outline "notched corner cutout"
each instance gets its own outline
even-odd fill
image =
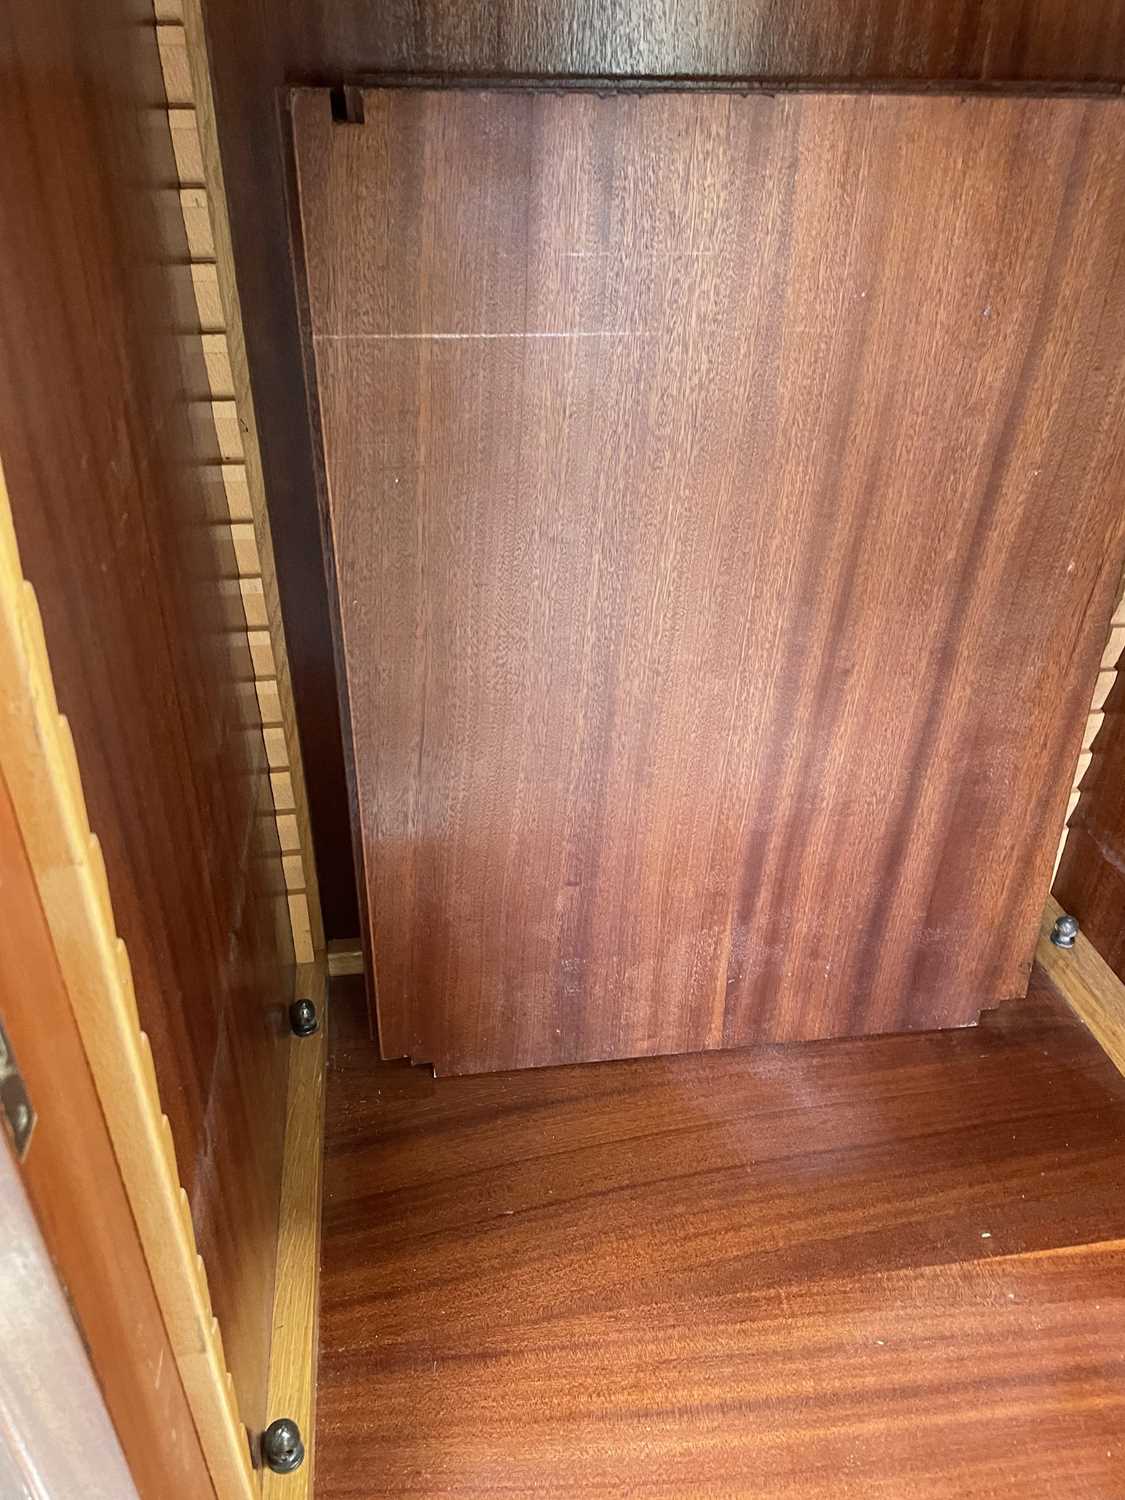
[[[357,124],[362,125],[365,120],[363,90],[355,85],[344,84],[331,88],[329,92],[332,120],[337,123]]]

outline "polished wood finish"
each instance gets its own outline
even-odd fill
[[[129,955],[116,926],[101,844],[90,828],[82,778],[68,721],[60,714],[35,591],[23,575],[4,476],[0,468],[0,700],[4,707],[4,734],[0,736],[0,760],[72,1012],[79,1031],[172,1352],[216,1494],[223,1500],[251,1500],[253,1484],[247,1433],[241,1421],[185,1191],[181,1183],[170,1125],[163,1111],[148,1038],[141,1029]]]
[[[268,688],[274,697],[283,730],[288,796],[278,811],[291,814],[299,834],[299,849],[285,856],[284,867],[294,955],[298,964],[310,963],[325,948],[309,823],[307,796],[280,605],[258,439],[256,406],[247,366],[245,338],[235,272],[206,41],[199,0],[185,0],[183,24],[167,22],[157,30],[168,98],[193,107],[200,140],[200,154],[206,186],[205,213],[210,234],[199,259],[209,263],[217,281],[223,332],[203,336],[205,363],[223,460],[223,489],[227,498],[236,497],[230,519],[252,525],[253,548],[235,548],[239,563],[248,551],[261,590],[269,629],[250,634],[251,654],[259,695]],[[195,220],[185,203],[183,224],[190,247]]]
[[[986,1495],[992,1500],[1115,1500],[1119,1493],[1125,1332],[1120,1315],[1120,1266],[1125,1247],[1125,1081],[1040,977],[1028,998],[991,1012],[978,1028],[436,1081],[420,1070],[373,1060],[357,979],[334,984],[335,1034],[329,1060],[317,1500],[450,1496],[784,1497],[788,1500],[953,1500]]]
[[[383,72],[467,75],[679,75],[811,81],[958,80],[968,84],[1016,81],[1118,82],[1125,78],[1125,6],[1118,0],[959,0],[922,7],[908,0],[810,0],[784,6],[765,0],[574,6],[539,0],[407,0],[380,5],[348,0],[204,0],[252,377],[259,396],[260,429],[298,713],[302,732],[328,937],[353,937],[359,932],[325,582],[319,562],[312,454],[300,368],[298,322],[287,258],[285,159],[278,127],[278,94],[289,83],[333,84]]]
[[[324,958],[298,968],[295,994],[314,1002],[319,1018],[319,1030],[307,1038],[292,1037],[287,1094],[287,1115],[269,1390],[269,1410],[295,1419],[304,1438],[307,1458],[299,1471],[281,1475],[264,1468],[261,1478],[261,1500],[311,1500],[316,1468],[316,1374],[318,1351],[319,1287],[328,1010],[327,965]]]
[[[264,1422],[284,1116],[291,958],[280,854],[269,847],[270,793],[247,640],[229,554],[215,537],[212,499],[189,418],[190,402],[177,337],[185,288],[186,242],[172,186],[177,182],[152,13],[129,0],[94,6],[67,0],[19,0],[0,16],[5,88],[0,105],[0,444],[25,571],[38,593],[59,701],[73,731],[91,823],[102,843],[115,918],[131,959],[142,1026],[148,1035],[198,1243],[207,1267],[244,1420],[253,1431]]]
[[[607,95],[386,89],[364,92],[365,125],[335,123],[324,91],[302,91],[293,105],[303,239],[384,1054],[465,1072],[969,1022],[983,1005],[1023,992],[1123,558],[1125,284],[1117,273],[1125,225],[1122,102],[652,93]]]
[[[73,1015],[6,783],[0,774],[0,1015],[38,1117],[21,1170],[49,1254],[65,1287],[141,1500],[213,1500],[214,1495],[94,1083]]]

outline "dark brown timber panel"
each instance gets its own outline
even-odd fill
[[[1117,273],[1125,224],[1121,102],[653,93],[605,95],[367,90],[365,125],[334,124],[325,92],[299,93],[294,108],[302,219],[384,1051],[468,1071],[970,1022],[981,1006],[1024,990],[1087,704],[1122,562],[1125,467],[1125,280]]]
[[[289,83],[331,84],[385,71],[472,75],[676,75],[801,80],[1025,81],[1112,82],[1125,78],[1125,0],[960,0],[923,5],[911,0],[667,0],[659,4],[550,0],[223,0],[204,0],[243,308],[258,411],[291,668],[298,705],[323,908],[329,936],[350,937],[358,931],[332,659],[293,293],[287,260],[287,226],[276,92]]]
[[[191,348],[181,333],[186,250],[151,6],[129,0],[14,0],[0,11],[0,132],[0,446],[25,573],[37,590],[59,702],[74,734],[91,824],[103,847],[116,921],[129,950],[137,994],[244,1420],[253,1428],[264,1423],[288,1049],[285,1010],[292,956],[282,873],[237,579],[221,540],[189,420]]]
[[[375,1062],[361,1011],[349,1037],[343,986],[334,989],[326,1148],[317,1465],[317,1499],[602,1500],[1120,1500],[1125,1334],[1120,1298],[1125,1209],[1125,1084],[1082,1026],[1041,982],[1028,997],[987,1016],[977,1029],[435,1081],[418,1070]]]

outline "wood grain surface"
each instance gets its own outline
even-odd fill
[[[305,1441],[306,1460],[299,1472],[283,1474],[262,1470],[260,1500],[312,1500],[316,1468],[316,1377],[318,1350],[319,1283],[328,1009],[326,962],[322,956],[318,962],[297,967],[296,995],[314,1002],[321,1026],[312,1036],[291,1039],[284,1169],[282,1183],[269,1396],[269,1411],[296,1421]]]
[[[600,95],[367,90],[365,125],[335,123],[324,92],[302,91],[293,103],[305,253],[383,1050],[460,1072],[971,1022],[983,1005],[1023,992],[1122,561],[1125,400],[1123,105],[1118,102],[651,93]]]
[[[354,0],[204,0],[239,276],[274,530],[288,643],[305,755],[328,937],[354,937],[359,932],[327,599],[320,558],[312,454],[300,362],[298,320],[288,261],[286,154],[278,139],[278,93],[292,83],[336,84],[378,74],[430,72],[447,76],[676,76],[841,82],[909,80],[988,84],[1064,81],[1077,85],[1125,80],[1125,6],[1115,0],[955,0],[943,5],[919,5],[910,0],[803,0],[780,6],[773,0],[664,0],[660,3],[559,4],[557,0],[400,0],[378,5]]]
[[[148,1037],[244,1420],[253,1431],[264,1422],[282,1148],[292,958],[282,864],[272,823],[269,777],[237,580],[214,527],[210,459],[196,448],[178,336],[184,287],[193,316],[184,228],[172,187],[177,182],[153,17],[133,0],[89,7],[74,0],[18,1],[0,15],[0,48],[8,86],[0,99],[5,148],[0,160],[0,446],[25,573],[38,594],[59,703],[73,731],[91,825],[101,842],[116,921],[131,960],[142,1024]]]
[[[1091,762],[1082,780],[1082,788],[1053,890],[1063,908],[1078,917],[1086,936],[1119,978],[1125,979],[1125,675],[1120,668],[1104,704],[1104,719],[1092,744]],[[1115,630],[1107,652],[1115,665],[1122,656],[1122,639]],[[1125,626],[1125,603],[1118,612],[1121,624]]]
[[[435,1081],[421,1070],[373,1060],[357,979],[336,981],[328,1102],[319,1401],[318,1498],[538,1496],[752,1497],[756,1500],[967,1500],[1116,1500],[1120,1494],[1125,1332],[1120,1314],[1125,1225],[1125,1081],[1040,977],[1027,1000],[1006,1004],[972,1029]]]
[[[283,729],[288,786],[285,801],[277,810],[292,816],[299,832],[300,849],[286,856],[284,868],[295,961],[308,964],[325,947],[309,823],[307,794],[282,621],[258,438],[256,405],[248,374],[244,330],[236,281],[205,34],[199,0],[189,0],[183,7],[184,21],[159,25],[157,35],[168,99],[194,108],[206,189],[202,195],[208,236],[200,246],[195,210],[184,197],[195,190],[182,188],[184,231],[194,258],[193,273],[204,267],[215,276],[223,331],[201,335],[200,340],[205,386],[211,399],[211,419],[220,447],[223,498],[226,502],[221,517],[252,528],[253,547],[235,546],[236,560],[251,560],[267,615],[268,629],[251,633],[250,650],[260,698],[267,689],[275,700]]]
[[[20,1171],[52,1260],[65,1289],[141,1500],[214,1500],[214,1494],[106,1124],[4,778],[0,774],[0,1015],[38,1118]]]
[[[1036,960],[1075,1013],[1079,1016],[1119,1071],[1125,1076],[1125,984],[1107,963],[1085,933],[1079,932],[1072,948],[1064,950],[1050,940],[1056,920],[1064,913],[1053,895],[1045,906]]]

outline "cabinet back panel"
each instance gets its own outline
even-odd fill
[[[1023,991],[1121,559],[1125,297],[1116,270],[1125,224],[1118,101],[648,92],[366,91],[364,125],[335,123],[324,91],[299,92],[294,107],[301,217],[383,1052],[469,1071],[971,1022],[981,1006]]]

